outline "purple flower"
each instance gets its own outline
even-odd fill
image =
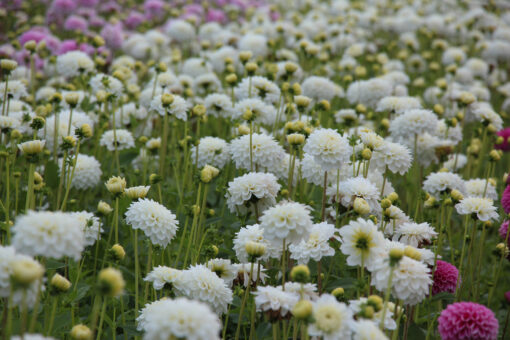
[[[104,26],[106,21],[102,18],[98,16],[94,16],[89,19],[89,25],[92,27],[102,27]]]
[[[58,51],[58,55],[64,54],[70,51],[79,50],[78,45],[76,41],[71,39],[63,40]]]
[[[506,239],[507,239],[507,235],[510,222],[510,220],[506,220],[508,221],[503,222],[500,227],[499,230],[499,234],[503,241]],[[507,241],[508,246],[510,247],[510,236]]]
[[[122,28],[122,24],[120,22],[116,24],[107,24],[101,31],[101,35],[105,40],[107,46],[113,49],[117,49],[121,47],[122,46],[124,33]]]
[[[221,23],[226,23],[227,19],[227,17],[223,11],[222,10],[214,9],[209,9],[207,13],[206,20],[208,22],[212,22],[210,21]]]
[[[144,10],[148,19],[159,19],[163,17],[165,4],[163,1],[159,0],[146,0],[144,4]]]
[[[78,0],[79,5],[81,6],[88,7],[92,7],[96,6],[99,2],[99,0]]]
[[[145,17],[143,14],[136,11],[131,11],[128,16],[125,20],[125,25],[130,29],[134,29],[138,27],[139,25],[145,21]]]
[[[54,0],[51,6],[51,8],[55,9],[55,10],[64,15],[72,13],[76,8],[77,4],[74,0]]]
[[[510,212],[510,185],[508,185],[505,189],[502,195],[501,202],[503,208],[505,212],[505,213],[509,214]]]
[[[434,272],[433,277],[433,281],[432,294],[435,295],[441,292],[455,293],[459,274],[458,269],[453,265],[447,262],[441,260],[437,260],[436,270]]]
[[[64,24],[64,28],[67,30],[77,31],[86,32],[88,28],[88,24],[86,20],[82,17],[74,15],[70,15],[66,20]]]

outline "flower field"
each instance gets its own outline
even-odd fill
[[[365,340],[510,340],[510,177],[510,4],[505,0],[207,0],[0,0],[0,339],[11,340],[91,339],[188,340],[240,339]]]

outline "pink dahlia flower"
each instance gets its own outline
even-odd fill
[[[500,237],[501,237],[503,241],[507,238],[508,228],[509,228],[510,220],[506,220],[508,221],[503,222],[499,230]],[[510,236],[507,241],[508,246],[510,247]]]
[[[506,214],[510,213],[510,185],[508,185],[505,189],[502,195],[501,199],[501,203],[504,210]]]
[[[492,311],[483,305],[471,302],[458,302],[447,306],[441,313],[438,319],[438,329],[441,336],[442,340],[497,340],[499,324]]]
[[[433,281],[432,294],[435,295],[439,293],[444,292],[455,293],[459,274],[458,269],[453,265],[447,262],[441,260],[437,260],[436,269],[433,276]]]
[[[498,149],[500,149],[506,152],[510,151],[510,127],[506,128],[505,128],[497,132],[497,135],[503,137],[503,143],[499,144],[495,144],[495,148]]]

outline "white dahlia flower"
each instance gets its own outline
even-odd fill
[[[352,150],[346,138],[341,136],[338,132],[332,129],[321,128],[313,131],[308,138],[304,146],[303,150],[314,157],[315,161],[321,165],[324,171],[336,170],[349,160]]]
[[[324,77],[312,76],[305,79],[301,85],[303,94],[304,95],[313,99],[318,102],[322,100],[326,100],[330,101],[336,97],[343,97],[344,93],[342,88],[338,85],[333,82],[329,79]]]
[[[195,265],[186,270],[182,271],[182,273],[174,283],[175,292],[177,296],[181,296],[207,303],[214,311],[220,315],[227,312],[227,308],[233,299],[232,290],[228,288],[227,284],[213,272],[204,265]]]
[[[426,222],[420,223],[410,222],[406,222],[399,225],[393,237],[393,239],[405,244],[417,247],[424,243],[430,243],[435,236],[437,236],[437,233],[432,226],[431,226]]]
[[[378,112],[389,112],[393,113],[400,114],[408,110],[415,109],[421,109],[421,104],[418,98],[405,96],[401,97],[392,96],[388,96],[383,98],[378,102],[376,110]]]
[[[376,166],[383,170],[387,167],[390,171],[394,173],[398,173],[402,175],[406,173],[409,169],[412,163],[413,158],[411,152],[408,147],[398,143],[388,142],[390,141],[385,141],[379,148],[378,147],[372,155],[372,160]]]
[[[276,203],[276,197],[281,186],[278,183],[276,178],[273,174],[265,173],[252,172],[236,178],[228,184],[228,187],[226,195],[228,207],[232,213],[237,211],[240,213],[245,213],[253,207],[247,207],[248,203],[252,202],[257,204],[260,213]]]
[[[270,126],[274,124],[277,118],[277,111],[275,107],[271,104],[266,103],[260,99],[256,98],[247,98],[243,99],[236,103],[233,113],[232,117],[236,119],[240,119],[248,110],[252,113],[254,118],[254,122]]]
[[[82,224],[76,217],[69,213],[40,211],[42,212],[30,211],[25,215],[18,216],[12,229],[13,235],[12,243],[17,250],[25,254],[33,256],[41,256],[58,259],[65,257],[70,257],[76,260],[80,258],[86,242]]]
[[[74,175],[71,184],[72,187],[79,190],[89,189],[94,187],[98,185],[100,181],[102,173],[101,165],[94,156],[91,156],[83,154],[79,154],[76,161],[74,171]],[[62,169],[62,162],[60,161],[58,162],[60,173],[61,175]]]
[[[438,172],[429,174],[423,183],[423,189],[431,195],[437,198],[444,192],[448,190],[450,191],[455,189],[463,193],[465,192],[465,184],[462,178],[458,175],[454,173],[448,172]]]
[[[90,246],[94,244],[97,240],[101,239],[101,234],[104,230],[101,228],[102,224],[99,218],[94,215],[93,213],[85,211],[78,212],[71,212],[70,214],[76,218],[82,225],[82,229],[85,237],[85,246]]]
[[[465,190],[466,196],[475,197],[486,197],[494,201],[498,199],[498,194],[495,187],[491,182],[484,179],[475,178],[465,181]]]
[[[224,94],[214,93],[207,96],[204,100],[204,104],[207,110],[207,113],[212,116],[217,117],[229,118],[233,116],[234,110],[231,99],[230,97]]]
[[[264,230],[258,223],[253,225],[249,225],[240,229],[236,234],[233,240],[233,248],[239,261],[246,263],[250,260],[246,250],[246,245],[250,242],[255,242],[263,244],[266,246],[266,251],[264,255],[259,260],[266,260],[269,258],[280,258],[281,248],[279,244],[277,247],[264,238]]]
[[[264,230],[264,238],[274,244],[281,244],[284,240],[288,246],[288,244],[297,244],[303,240],[307,239],[313,224],[310,214],[310,207],[296,202],[283,202],[265,210],[260,219],[261,226]]]
[[[198,301],[191,300],[181,297],[180,298],[170,299],[165,298],[146,305],[142,310],[137,319],[137,329],[144,332],[143,339],[148,340],[186,339],[191,340],[220,340],[221,323],[218,317],[211,309],[208,305]]]
[[[325,340],[350,339],[351,335],[351,325],[353,321],[353,315],[350,309],[343,303],[338,302],[332,295],[326,294],[322,294],[318,300],[313,303],[313,311],[312,313],[314,321],[309,327],[308,330],[309,335],[320,337]]]
[[[81,74],[85,74],[93,71],[95,67],[94,62],[86,53],[79,51],[71,51],[57,57],[56,64],[57,71],[60,76],[67,77],[72,77],[77,76]]]
[[[278,313],[283,317],[287,316],[291,311],[294,306],[300,299],[299,294],[293,293],[294,292],[283,291],[281,287],[265,286],[258,286],[256,291],[252,293],[255,297],[255,301],[256,307],[258,311],[273,313]]]
[[[310,230],[310,233],[307,239],[303,239],[297,244],[290,244],[289,249],[291,254],[290,257],[298,262],[298,264],[307,264],[311,258],[315,261],[319,261],[324,257],[329,256],[333,256],[335,253],[334,249],[329,245],[329,240],[333,238],[339,238],[334,235],[337,231],[334,225],[323,222],[322,223],[314,224]]]
[[[135,146],[134,140],[133,136],[129,130],[123,129],[116,129],[114,137],[114,130],[109,130],[104,132],[100,139],[100,145],[106,147],[110,151],[115,151],[115,144],[117,144],[117,150],[122,150],[131,148]]]
[[[234,279],[237,277],[237,267],[228,259],[215,258],[207,261],[206,266],[228,285],[228,287],[231,287]]]
[[[438,118],[432,111],[423,109],[411,109],[398,116],[390,122],[389,130],[392,136],[398,139],[414,139],[414,135],[419,135],[427,132],[433,134],[437,125]]]
[[[244,77],[234,90],[235,96],[237,100],[242,102],[244,100],[251,98],[260,100],[267,104],[272,104],[277,105],[279,100],[281,100],[281,92],[279,87],[275,83],[264,77],[260,76],[255,76],[251,77]]]
[[[352,328],[353,334],[352,340],[388,340],[389,338],[380,330],[379,325],[379,321],[374,322],[369,320],[364,319],[360,319],[352,324]],[[389,311],[387,311],[387,315],[394,314]],[[387,329],[391,328],[385,327]]]
[[[189,108],[187,101],[183,98],[179,96],[175,95],[173,97],[173,101],[166,109],[163,105],[161,100],[162,94],[155,96],[152,100],[150,104],[150,110],[157,112],[160,116],[164,116],[167,113],[174,116],[178,119],[185,121],[187,120],[187,112]]]
[[[161,204],[150,199],[141,199],[131,203],[126,212],[126,223],[131,225],[134,229],[138,229],[142,230],[152,243],[164,247],[166,247],[175,236],[177,231],[179,222],[173,213]]]
[[[252,159],[254,170],[261,171],[273,171],[278,165],[285,153],[282,147],[275,141],[273,137],[264,134],[252,133]],[[229,149],[233,160],[238,168],[250,170],[251,165],[250,160],[250,135],[243,135],[231,141]]]
[[[124,86],[122,82],[116,78],[112,76],[102,73],[98,73],[89,80],[89,84],[92,90],[92,93],[95,94],[99,91],[104,91],[108,93],[111,93],[119,98],[122,94]]]
[[[475,197],[466,197],[459,202],[455,207],[458,213],[462,215],[475,215],[481,221],[485,221],[496,220],[500,217],[497,212],[497,208],[493,205],[493,201],[489,198]]]
[[[155,290],[159,290],[163,289],[165,285],[169,285],[171,289],[176,279],[177,281],[182,273],[182,271],[172,268],[160,265],[152,269],[147,275],[144,279],[144,281],[151,282]]]
[[[360,177],[353,177],[339,183],[338,191],[339,197],[335,200],[347,208],[352,207],[356,198],[363,198],[368,204],[372,213],[374,213],[381,209],[378,201],[380,197],[380,191],[375,184],[372,183],[368,178]],[[337,190],[336,183],[327,188],[327,196],[336,197]]]
[[[215,167],[219,169],[223,169],[223,168],[230,159],[229,146],[227,142],[220,138],[216,137],[209,137],[204,137],[199,140],[198,146],[192,146],[191,151],[191,158],[194,164],[198,159],[197,167],[202,168],[206,165],[210,165]],[[197,155],[197,148],[198,150],[198,158]]]

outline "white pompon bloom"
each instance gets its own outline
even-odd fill
[[[327,171],[339,169],[343,164],[349,161],[352,150],[347,139],[339,134],[336,130],[322,128],[313,131],[308,138],[304,146],[303,151],[314,157],[315,161],[320,164],[324,171]]]
[[[148,273],[144,280],[148,282],[152,282],[155,290],[159,290],[163,289],[166,284],[172,287],[175,281],[179,278],[182,273],[182,271],[172,268],[160,265],[152,269],[152,271]]]
[[[103,133],[100,140],[100,145],[106,147],[110,151],[115,151],[115,144],[117,144],[117,150],[122,150],[131,148],[135,146],[134,140],[133,136],[129,130],[123,129],[116,129],[114,135],[114,130],[109,130]]]
[[[357,300],[349,300],[349,307],[352,311],[354,315],[355,315],[362,311],[363,306],[367,306],[368,298],[364,297],[361,297]],[[392,330],[396,329],[396,323],[393,317],[393,312],[388,307],[385,317],[384,328],[388,330]],[[382,318],[382,310],[380,310],[373,314],[372,318],[368,320],[362,319],[367,321],[371,323],[375,323],[379,325]]]
[[[302,177],[308,181],[306,182],[322,187],[324,184],[324,171],[319,163],[315,161],[315,159],[311,154],[305,153],[301,162],[301,167]]]
[[[228,184],[228,187],[226,195],[228,207],[232,213],[237,211],[242,214],[253,208],[247,205],[251,202],[256,203],[260,212],[262,212],[269,207],[274,205],[276,202],[276,197],[281,186],[278,183],[276,178],[273,174],[265,173],[252,172],[236,178]]]
[[[246,98],[236,103],[232,117],[238,119],[242,117],[248,110],[252,113],[254,118],[253,122],[263,124],[268,126],[272,126],[275,122],[277,118],[277,111],[275,107],[271,104],[265,103],[262,99],[254,98]]]
[[[333,82],[329,79],[324,77],[315,76],[311,76],[304,80],[301,86],[302,86],[303,95],[311,98],[317,101],[326,100],[330,101],[336,97],[343,97],[344,93],[342,88]]]
[[[207,262],[206,266],[227,284],[228,287],[231,287],[234,279],[237,277],[237,267],[228,259],[215,258],[208,261]]]
[[[376,110],[378,112],[389,112],[399,114],[403,113],[405,111],[412,109],[417,109],[421,108],[421,104],[418,98],[412,97],[403,96],[403,97],[389,96],[383,98],[378,102]]]
[[[68,213],[59,212],[29,211],[26,215],[18,216],[12,229],[14,235],[12,242],[17,251],[33,256],[41,256],[58,259],[65,257],[70,257],[77,260],[81,257],[81,253],[85,246],[85,236],[82,227],[82,223],[74,216]]]
[[[91,118],[83,112],[76,109],[72,112],[71,123],[71,127],[69,127],[70,110],[63,110],[56,115],[54,114],[46,118],[45,128],[38,130],[38,136],[46,140],[46,146],[49,150],[53,150],[55,131],[55,119],[57,119],[57,145],[60,146],[63,137],[70,135],[76,137],[75,132],[76,128],[81,128],[84,124],[88,124],[93,130],[94,124]]]
[[[293,293],[300,295],[301,299],[312,301],[316,301],[319,296],[317,288],[317,284],[313,283],[308,283],[304,284],[297,282],[285,282],[285,291]],[[280,286],[277,288],[282,288],[281,284]],[[301,295],[302,292],[302,297]]]
[[[303,240],[307,239],[313,224],[310,214],[310,207],[300,203],[294,202],[282,202],[275,206],[267,209],[264,212],[260,218],[260,224],[264,231],[264,238],[274,244],[281,244],[284,240],[288,246],[288,244],[297,244]]]
[[[393,269],[390,265],[388,256],[387,255],[378,259],[377,263],[372,271],[372,280],[371,284],[375,286],[379,291],[385,291],[387,287],[390,273],[390,270],[394,270],[392,282],[392,295],[397,298],[403,300],[404,304],[415,305],[419,303],[425,299],[429,292],[429,287],[432,283],[430,268],[424,263],[405,256],[400,260],[397,266]]]
[[[426,222],[421,223],[409,222],[405,222],[398,226],[395,233],[393,238],[405,244],[417,247],[424,243],[429,244],[436,235],[437,237],[437,233],[432,226],[431,226]]]
[[[214,340],[220,340],[221,323],[218,317],[211,309],[208,305],[201,302],[181,297],[173,299],[164,298],[146,305],[142,310],[137,319],[137,329],[144,332],[143,340],[161,340],[174,339],[203,340],[207,339]]]
[[[479,220],[484,222],[492,220],[496,220],[500,217],[497,212],[497,208],[493,205],[493,201],[489,198],[473,197],[466,197],[459,202],[455,207],[458,213],[462,215],[475,215]]]
[[[226,283],[207,267],[203,265],[195,265],[186,270],[182,271],[182,273],[174,283],[175,292],[177,296],[181,296],[207,303],[214,311],[220,315],[227,312],[228,305],[232,302],[233,297],[231,288],[230,290]]]
[[[90,246],[94,244],[97,240],[101,239],[101,234],[104,230],[101,228],[102,224],[99,218],[94,215],[93,213],[85,211],[81,211],[79,212],[75,212],[69,213],[77,219],[77,220],[81,222],[85,238],[85,246]]]
[[[164,107],[161,101],[161,94],[153,98],[150,104],[150,111],[156,111],[160,116],[164,116],[167,113],[174,116],[178,119],[185,121],[187,120],[187,113],[189,106],[185,99],[179,96],[175,95],[173,97],[173,101],[168,108]]]
[[[310,324],[308,331],[309,335],[319,337],[325,340],[350,339],[351,335],[351,325],[353,321],[353,315],[351,310],[343,303],[338,302],[332,295],[326,294],[322,294],[318,300],[313,303],[313,311],[312,313],[314,322]]]
[[[229,146],[227,142],[220,138],[207,136],[200,139],[198,145],[198,158],[197,155],[197,147],[192,145],[191,152],[191,158],[194,164],[198,159],[197,168],[203,168],[207,164],[215,167],[221,170],[230,159]]]
[[[342,244],[340,248],[341,252],[347,256],[347,264],[350,266],[358,266],[362,265],[371,270],[379,257],[380,249],[384,247],[384,235],[379,231],[377,226],[370,220],[365,220],[359,217],[357,220],[353,220],[347,225],[341,228],[339,232],[342,240],[341,239]]]
[[[390,122],[389,130],[392,136],[398,139],[414,139],[414,135],[419,135],[426,132],[433,134],[435,131],[438,121],[437,117],[432,111],[423,109],[411,109],[398,116]]]
[[[249,257],[246,250],[246,245],[249,242],[255,242],[263,244],[266,246],[266,251],[264,255],[259,260],[266,260],[269,258],[279,258],[281,253],[280,244],[277,248],[264,238],[264,230],[258,223],[253,225],[249,225],[240,229],[236,234],[233,241],[234,244],[233,248],[236,253],[236,256],[240,262],[249,262]]]
[[[352,340],[385,340],[389,339],[380,329],[378,323],[369,320],[361,319],[352,324],[353,335]],[[388,310],[387,315],[391,314]]]
[[[251,166],[250,157],[252,157],[253,167],[259,171],[274,171],[278,166],[285,153],[284,149],[279,145],[273,137],[264,134],[252,133],[252,156],[250,156],[250,136],[246,135],[241,136],[231,141],[229,149],[233,160],[237,168],[240,168],[250,170]]]
[[[413,158],[411,152],[408,147],[398,143],[389,142],[385,140],[381,147],[377,148],[372,155],[372,160],[376,166],[380,168],[384,171],[386,167],[393,173],[398,173],[401,175],[405,174],[409,169],[412,163]]]
[[[120,97],[122,93],[124,86],[121,81],[114,77],[103,73],[98,73],[92,77],[89,81],[90,86],[94,94],[99,91],[103,91],[114,94],[115,96]]]
[[[15,336],[11,337],[11,340],[55,340],[55,338],[51,337],[44,336],[40,334],[25,334],[21,337],[19,336]]]
[[[131,203],[126,212],[126,223],[130,225],[135,229],[141,229],[153,244],[159,245],[165,248],[175,236],[177,231],[179,222],[173,213],[161,204],[150,199],[141,199]]]
[[[232,102],[230,97],[224,94],[214,93],[207,96],[204,100],[204,104],[206,108],[209,115],[217,117],[231,118],[233,114],[233,107]]]
[[[450,172],[438,172],[429,174],[423,183],[423,189],[431,195],[437,198],[444,192],[448,190],[450,191],[455,189],[463,193],[465,192],[465,184],[463,179],[458,175],[454,173]]]
[[[367,202],[370,207],[371,213],[377,212],[380,208],[378,201],[380,197],[380,191],[375,184],[374,184],[368,179],[360,176],[358,177],[353,177],[339,183],[338,192],[339,196],[337,201],[347,208],[352,207],[355,199],[358,198],[362,198]],[[327,189],[327,196],[336,197],[337,190],[336,183],[335,183]]]
[[[447,161],[443,162],[443,167],[453,172],[463,168],[467,163],[467,157],[463,154],[451,154],[450,156],[449,154]]]
[[[319,261],[324,257],[329,256],[333,256],[335,253],[334,249],[329,245],[329,240],[335,237],[336,230],[334,225],[324,222],[312,225],[308,239],[303,239],[297,244],[290,244],[289,249],[291,254],[290,257],[298,262],[298,264],[307,264],[311,258],[315,261]]]
[[[100,181],[102,173],[101,165],[97,159],[93,156],[83,154],[79,154],[76,161],[74,171],[74,175],[71,184],[72,187],[76,189],[83,190],[92,188],[98,185]],[[62,163],[60,160],[58,163],[61,172]]]
[[[465,182],[465,192],[468,197],[486,197],[495,201],[499,198],[495,187],[491,182],[484,179],[474,178],[476,179],[471,179]]]
[[[8,83],[4,82],[0,82],[0,92],[2,95],[2,101],[3,99],[3,94],[4,94],[6,90],[6,85],[7,87],[7,95],[12,98],[16,100],[28,96],[28,92],[27,92],[25,84],[21,81],[17,80],[13,80],[11,79]]]
[[[300,298],[298,294],[286,291],[283,291],[281,287],[265,286],[258,286],[256,291],[252,293],[255,297],[255,301],[256,307],[258,311],[267,312],[271,314],[274,313],[278,313],[282,317],[287,316],[291,311],[294,305],[298,302]]]
[[[11,281],[10,277],[12,273],[12,263],[16,258],[17,254],[15,248],[12,246],[0,246],[0,297],[8,297],[10,293]]]
[[[85,74],[93,71],[95,67],[92,59],[85,53],[81,51],[71,51],[57,57],[56,64],[57,71],[61,76],[66,77],[73,77],[81,74]]]
[[[250,277],[251,263],[242,263],[238,264],[234,264],[237,272],[237,278],[244,287],[247,287]],[[255,283],[257,279],[257,276],[259,276],[259,281],[265,284],[265,279],[269,276],[265,273],[266,269],[260,264],[260,272],[258,264],[253,266],[253,271],[251,274],[251,284]]]
[[[281,98],[280,94],[281,92],[279,87],[275,83],[264,77],[258,76],[251,77],[244,77],[234,90],[235,96],[238,101],[242,102],[247,99],[252,98],[256,99],[260,99],[263,103],[276,105]]]

